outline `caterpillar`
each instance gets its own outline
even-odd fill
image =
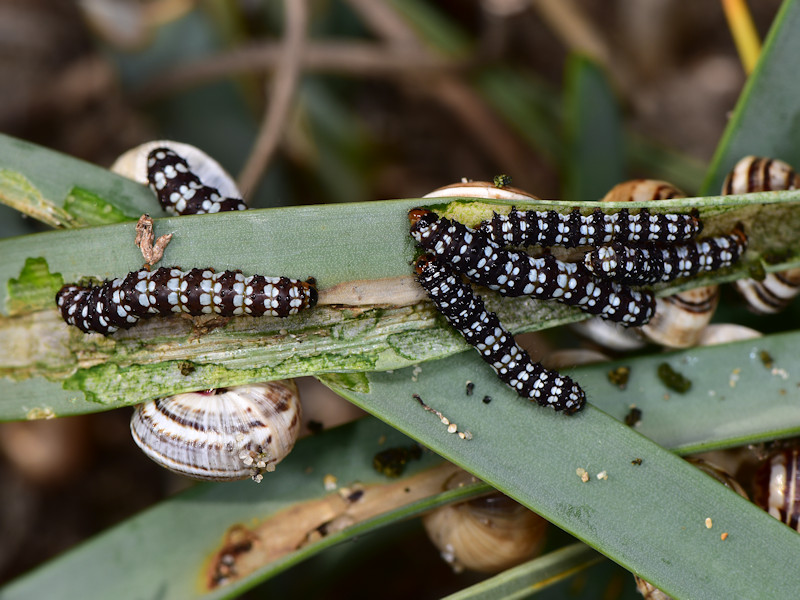
[[[205,214],[237,210],[245,210],[247,206],[242,198],[223,197],[217,189],[207,185],[191,170],[188,162],[168,147],[158,147],[149,152],[147,159],[147,179],[151,188],[156,194],[165,211],[173,215]]]
[[[694,239],[702,230],[702,223],[696,214],[651,214],[645,207],[633,216],[626,208],[612,214],[604,213],[598,208],[588,215],[583,216],[577,208],[567,215],[554,211],[521,211],[513,208],[507,216],[495,213],[492,218],[478,225],[477,230],[501,246],[522,247],[537,245],[574,247],[586,245],[595,246],[616,242],[636,244],[645,242],[672,243]]]
[[[637,246],[633,246],[617,243],[596,248],[585,255],[585,265],[593,273],[625,285],[646,285],[658,282],[666,282],[682,277],[688,277],[702,271],[712,271],[732,265],[737,261],[747,248],[747,238],[740,224],[731,234],[703,239],[686,243],[662,247],[653,243]]]
[[[496,314],[487,311],[481,297],[474,294],[469,285],[465,283],[441,260],[430,255],[421,255],[415,264],[418,281],[440,312],[453,327],[458,330],[468,343],[476,348],[482,359],[494,369],[500,379],[522,396],[537,402],[540,406],[551,406],[556,410],[571,414],[582,409],[585,404],[585,393],[571,378],[544,368],[541,364],[533,362],[528,353],[516,343],[511,333],[503,327]]]
[[[607,279],[596,278],[583,263],[565,263],[550,255],[534,258],[524,253],[508,251],[493,242],[485,232],[472,230],[462,224],[445,218],[440,219],[430,210],[417,208],[410,210],[411,234],[420,246],[442,259],[473,282],[512,297],[527,295],[535,298],[554,299],[567,305],[576,306],[585,312],[629,326],[637,326],[646,323],[654,314],[655,296],[648,290],[632,290]]]
[[[95,286],[64,285],[56,295],[57,305],[65,321],[87,333],[95,332],[107,335],[118,330],[133,327],[139,319],[155,315],[167,315],[180,312],[195,316],[214,314],[228,317],[239,315],[287,317],[314,306],[318,300],[315,279],[311,278],[304,282],[284,277],[245,276],[239,271],[225,271],[217,274],[211,268],[203,269],[196,268],[185,272],[175,267],[163,267],[152,272],[142,269],[128,273],[127,277],[114,279]]]

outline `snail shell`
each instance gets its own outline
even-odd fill
[[[430,539],[439,550],[443,558],[458,572],[464,569],[490,573],[499,572],[527,561],[539,552],[543,544],[547,521],[501,493],[495,492],[488,495],[436,509],[423,517],[423,523]],[[468,473],[459,473],[450,478],[445,489],[452,489],[476,481]]]
[[[609,321],[597,318],[593,318],[570,324],[569,327],[578,334],[591,340],[603,347],[611,350],[625,352],[643,348],[647,343],[634,328],[628,328]]]
[[[437,189],[422,197],[426,198],[449,197],[462,197],[477,198],[489,200],[497,199],[508,200],[516,200],[524,202],[536,201],[540,199],[535,196],[517,188],[507,186],[497,187],[494,183],[478,181],[461,181],[463,182],[448,185]]]
[[[718,286],[706,286],[689,290],[668,297],[656,299],[656,311],[650,322],[641,327],[641,333],[653,342],[669,347],[678,348],[684,348],[697,345],[718,304],[719,298]]]
[[[185,393],[149,402],[136,407],[130,426],[133,439],[146,455],[160,465],[176,473],[197,479],[224,481],[243,479],[249,477],[259,482],[264,471],[273,471],[276,465],[291,451],[297,438],[301,422],[301,407],[296,385],[290,379],[198,392]]]
[[[189,144],[167,140],[157,140],[144,143],[129,150],[123,154],[115,161],[110,170],[118,174],[133,180],[145,186],[149,186],[148,175],[148,157],[150,152],[158,148],[168,148],[187,161],[192,172],[201,180],[204,185],[214,188],[224,197],[241,198],[241,194],[234,180],[223,168],[218,162],[201,150]]]
[[[722,190],[723,195],[752,193],[770,191],[800,189],[800,176],[786,163],[780,160],[747,156],[739,161],[725,179]],[[796,268],[767,274],[763,280],[741,279],[734,282],[734,286],[746,301],[751,311],[760,314],[773,314],[784,310],[800,292],[800,269]]]
[[[601,202],[646,202],[676,198],[682,198],[686,196],[680,189],[667,182],[659,180],[641,179],[636,179],[623,182],[614,186],[601,200]]]
[[[696,345],[702,332],[709,323],[716,309],[719,298],[718,286],[707,286],[682,292],[666,298],[656,299],[656,311],[649,323],[638,329],[639,333],[648,340],[667,347],[676,348],[684,348]],[[613,187],[602,200],[619,202],[630,201],[644,202],[686,197],[682,191],[669,183],[657,180],[638,179],[621,183]]]
[[[791,190],[800,188],[800,177],[789,164],[777,159],[762,158],[754,156],[747,156],[738,161],[734,167],[729,173],[724,181],[721,194],[726,195],[735,195],[766,191]]]
[[[734,282],[736,289],[744,298],[752,312],[759,314],[773,314],[784,310],[800,292],[800,268],[795,268],[767,274],[763,280],[748,279],[741,279]]]
[[[719,324],[712,324],[704,329],[697,343],[698,346],[709,346],[762,337],[763,334],[751,328],[736,324],[728,323],[721,323]]]
[[[774,517],[790,527],[800,532],[800,450],[796,447],[773,453],[756,472],[754,483],[754,502]]]

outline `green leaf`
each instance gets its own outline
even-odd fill
[[[290,455],[260,485],[250,481],[198,485],[134,517],[0,589],[0,599],[50,597],[57,588],[60,598],[109,599],[230,597],[336,543],[452,501],[486,491],[486,486],[468,486],[442,493],[445,481],[455,470],[431,453],[424,453],[421,459],[410,463],[401,478],[388,479],[372,469],[372,455],[387,448],[408,445],[409,439],[374,419],[365,419],[300,441]],[[217,575],[225,571],[221,553],[226,546],[235,560],[232,575],[224,585]],[[333,475],[339,485],[335,492],[325,490],[324,476]]]
[[[567,61],[566,74],[565,103],[567,151],[564,157],[565,174],[563,186],[563,198],[567,200],[589,200],[602,198],[607,191],[625,179],[624,148],[621,119],[618,106],[606,75],[600,67],[589,59],[579,55],[572,55]]]
[[[575,573],[601,561],[603,557],[583,543],[576,543],[547,554],[517,567],[512,568],[498,575],[446,597],[445,600],[465,600],[477,598],[502,598],[508,600],[528,597],[544,588],[573,575]]]
[[[765,41],[760,58],[754,71],[747,82],[716,152],[701,191],[704,195],[721,189],[724,178],[738,160],[749,155],[762,156],[781,159],[796,167],[800,165],[800,144],[796,143],[800,136],[800,80],[792,75],[800,52],[800,36],[796,35],[800,27],[800,11],[797,0],[785,0]]]
[[[800,432],[800,417],[791,398],[762,389],[758,405],[752,401],[751,389],[709,398],[706,386],[712,380],[715,390],[727,385],[728,368],[720,373],[721,353],[728,353],[727,364],[742,364],[741,356],[749,356],[748,343],[676,353],[668,358],[692,374],[694,393],[664,400],[665,388],[656,380],[654,363],[665,360],[659,356],[631,362],[637,379],[629,384],[630,393],[616,393],[612,385],[599,379],[614,364],[576,370],[572,374],[587,390],[592,405],[574,417],[566,417],[524,402],[498,380],[473,352],[392,373],[369,373],[369,395],[338,388],[334,390],[530,508],[677,598],[730,597],[780,598],[800,587],[800,574],[791,568],[791,558],[800,552],[800,536],[714,480],[597,408],[624,415],[630,402],[642,408],[649,434],[657,443],[678,443],[693,449],[743,441],[753,437]],[[443,424],[411,399],[412,392],[473,436],[469,441],[447,433]],[[799,368],[790,349],[796,337],[776,351],[789,371]],[[743,365],[741,381],[768,371],[752,361]],[[475,382],[474,396],[465,397],[463,391],[466,380]],[[580,467],[589,472],[590,480],[584,483],[575,471]],[[703,524],[709,516],[715,525],[711,531]],[[731,564],[747,564],[749,569],[730,569]],[[768,348],[785,340],[762,341]],[[488,405],[480,400],[486,394],[493,399]],[[596,478],[605,471],[608,480]],[[775,568],[784,575],[776,580]],[[641,466],[631,462],[641,457]]]
[[[218,327],[194,328],[191,321],[178,318],[151,319],[112,336],[87,335],[63,323],[56,309],[20,314],[11,319],[0,317],[0,331],[9,342],[0,349],[0,393],[13,400],[0,405],[0,419],[24,419],[34,407],[38,414],[65,415],[107,409],[177,392],[336,371],[364,371],[393,369],[463,351],[467,344],[443,323],[429,304],[417,304],[422,297],[409,272],[415,249],[407,232],[407,211],[427,201],[416,199],[369,203],[290,208],[156,220],[156,234],[174,234],[161,264],[243,270],[247,274],[283,275],[304,279],[313,275],[321,287],[321,306],[340,284],[346,290],[331,304],[290,319],[231,319]],[[48,271],[71,283],[86,277],[101,279],[122,276],[141,267],[142,258],[134,243],[134,222],[46,233],[0,241],[0,305],[9,311],[7,281],[19,278],[28,258],[46,261]],[[727,281],[748,274],[750,268],[774,270],[793,264],[761,265],[760,255],[798,256],[800,213],[795,207],[800,191],[660,202],[661,210],[685,212],[697,207],[709,231],[727,230],[740,220],[750,233],[750,261],[724,271],[659,288],[661,296],[695,286]],[[525,298],[508,300],[493,294],[486,300],[513,332],[540,330],[587,317],[575,308]],[[439,207],[445,213],[471,225],[506,207],[475,202],[457,202]],[[370,293],[396,289],[410,293],[405,306],[373,306],[361,291],[348,291],[355,281]],[[547,202],[528,204],[532,208],[572,210],[576,205],[591,211],[593,203]],[[398,303],[394,294],[383,295],[378,303]],[[13,392],[19,380],[26,385],[24,396]],[[371,235],[354,235],[354,224]],[[182,366],[188,360],[196,368],[189,373]],[[20,343],[29,351],[17,352]],[[41,340],[33,347],[28,339]]]

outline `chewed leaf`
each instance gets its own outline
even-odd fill
[[[63,279],[59,273],[51,274],[46,260],[42,257],[26,259],[25,264],[18,278],[10,278],[7,283],[8,293],[6,299],[6,310],[10,316],[52,308],[54,296],[63,284]]]
[[[60,228],[71,228],[83,226],[85,222],[45,199],[39,190],[21,173],[8,169],[0,169],[0,202],[53,227]]]
[[[98,195],[82,188],[74,187],[65,200],[64,209],[77,220],[90,225],[102,225],[132,220],[115,206]]]

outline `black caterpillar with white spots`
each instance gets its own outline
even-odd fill
[[[514,389],[520,396],[528,398],[543,406],[551,406],[556,410],[571,414],[582,409],[585,403],[585,393],[571,378],[544,368],[541,364],[533,362],[528,353],[515,342],[512,334],[503,327],[495,313],[487,311],[481,298],[473,293],[469,285],[465,283],[439,259],[424,254],[417,261],[415,267],[419,282],[437,308],[450,324],[461,333],[469,344],[475,347],[484,361],[491,365],[500,379]]]
[[[223,197],[217,189],[204,184],[191,170],[187,161],[169,148],[162,147],[152,150],[147,156],[147,177],[150,187],[156,194],[164,210],[170,214],[179,215],[205,214],[238,210],[245,210],[247,206],[243,199]]]
[[[432,253],[473,282],[512,297],[527,295],[536,298],[553,299],[568,305],[575,306],[586,312],[629,326],[639,326],[648,322],[655,310],[655,296],[648,290],[632,290],[607,279],[598,278],[581,263],[565,263],[550,255],[534,258],[524,253],[508,251],[491,241],[485,232],[472,230],[460,223],[444,218],[438,219],[433,212],[425,209],[413,209],[409,214],[411,234],[420,246]]]
[[[538,245],[574,247],[586,245],[597,246],[614,242],[634,244],[651,242],[660,243],[674,243],[694,239],[702,229],[702,223],[695,214],[651,214],[645,207],[636,214],[630,214],[627,208],[612,214],[604,213],[598,208],[588,215],[583,216],[577,208],[568,215],[553,211],[520,211],[513,208],[509,215],[494,214],[493,218],[478,225],[477,230],[485,234],[493,241],[501,246],[522,247]]]
[[[124,278],[113,279],[98,286],[82,286],[71,284],[64,285],[56,296],[57,305],[65,321],[87,333],[95,332],[105,335],[134,326],[139,319],[151,316],[184,313],[194,316],[213,314],[227,317],[241,315],[287,317],[314,306],[317,301],[317,292],[314,280],[301,281],[283,277],[245,276],[239,271],[225,271],[217,274],[211,269],[194,269],[184,272],[177,268],[163,267],[151,272],[146,269],[131,272]]]
[[[639,246],[631,246],[619,243],[598,247],[585,255],[585,266],[595,274],[625,285],[646,285],[658,282],[667,282],[682,277],[692,276],[702,271],[711,271],[730,266],[736,262],[747,248],[747,237],[738,225],[731,234],[703,239],[686,243],[663,247],[652,243]]]

